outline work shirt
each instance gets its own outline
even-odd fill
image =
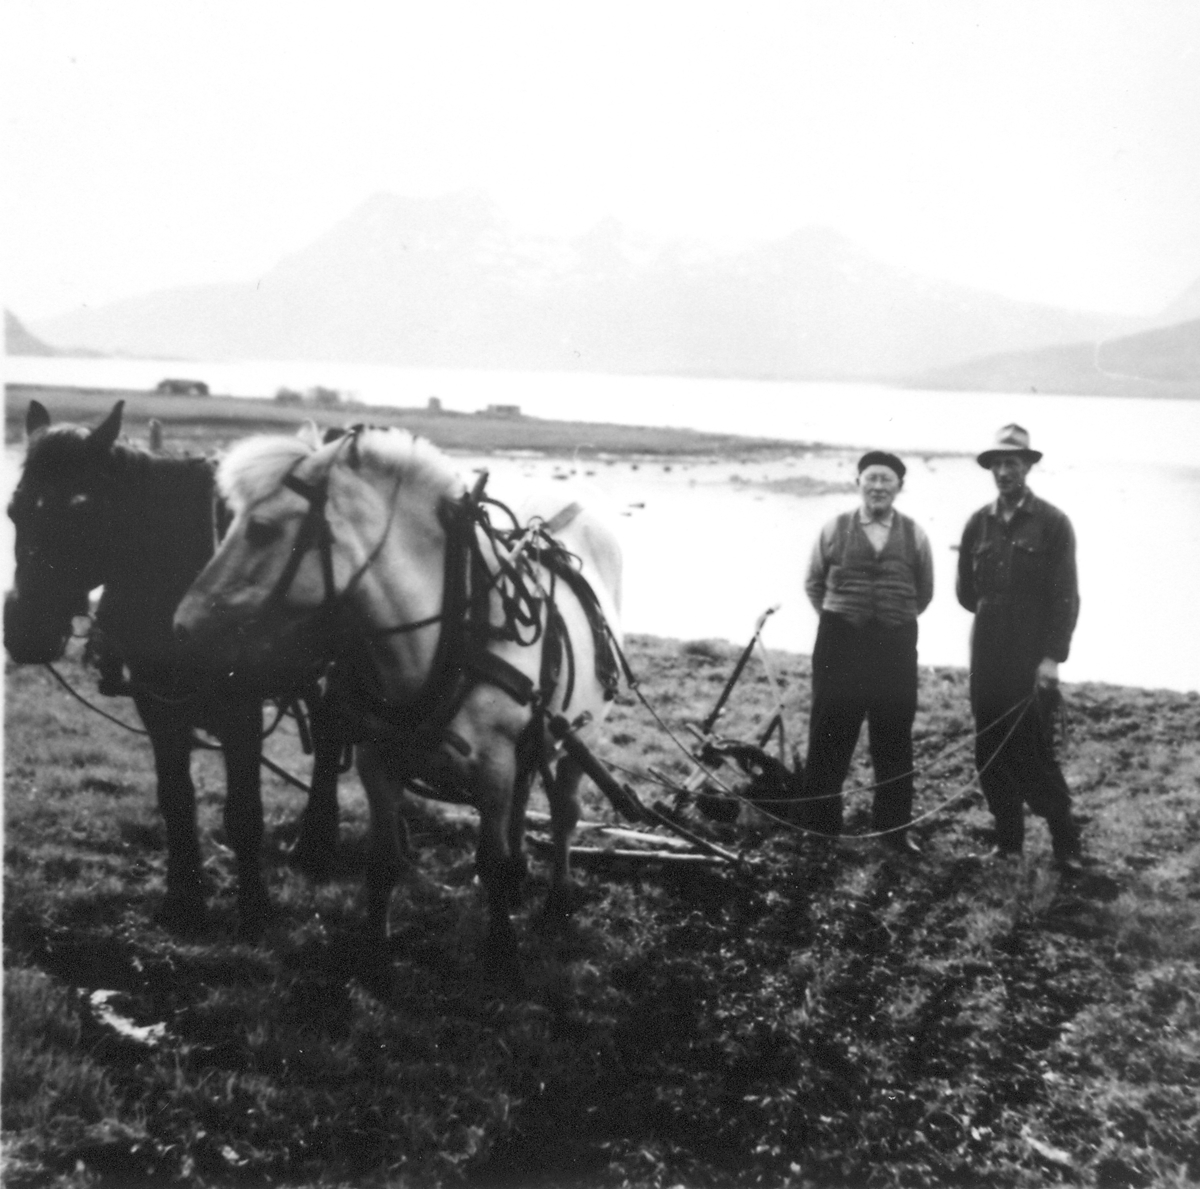
[[[862,508],[839,515],[824,526],[812,550],[805,587],[808,596],[816,611],[839,614],[858,627],[874,621],[888,628],[914,622],[933,599],[933,560],[927,536],[914,521],[893,509],[882,521],[871,521]]]
[[[1060,662],[1067,660],[1080,605],[1077,581],[1074,532],[1067,515],[1027,490],[1008,522],[1004,520],[999,499],[975,512],[965,527],[958,560],[957,597],[963,607],[976,615],[973,645],[973,659],[985,641],[1003,644],[1015,657],[1034,664],[1047,657]]]

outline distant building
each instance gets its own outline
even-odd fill
[[[440,398],[436,396],[431,396],[428,400],[428,411],[433,412],[442,412],[442,403]]]
[[[301,403],[303,399],[302,394],[298,391],[285,387],[281,387],[276,392],[274,398],[275,402],[286,405],[297,405]]]
[[[306,397],[313,404],[324,407],[330,407],[340,405],[342,398],[341,393],[337,390],[321,386],[314,386],[308,390]]]
[[[168,395],[182,395],[205,396],[210,395],[208,386],[204,381],[186,379],[168,378],[160,381],[156,387],[156,392]]]
[[[519,405],[498,404],[490,404],[484,410],[480,411],[480,415],[498,417],[519,418],[521,415],[521,410]]]

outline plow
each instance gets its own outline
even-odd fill
[[[653,767],[646,773],[671,799],[648,803],[629,782],[618,779],[609,765],[585,744],[578,733],[587,723],[586,715],[573,721],[559,714],[548,718],[548,728],[562,750],[575,760],[609,802],[618,817],[637,829],[584,820],[576,828],[612,841],[612,846],[572,845],[571,856],[600,860],[655,861],[668,864],[726,864],[742,868],[748,861],[745,855],[720,845],[685,820],[684,812],[691,804],[709,821],[731,825],[747,804],[784,821],[787,804],[802,795],[803,770],[796,752],[789,768],[781,689],[762,641],[763,628],[777,606],[764,610],[709,713],[699,722],[685,724],[693,742],[688,746],[668,727],[641,695],[635,679],[630,687],[688,758],[693,770],[687,778],[679,781]],[[757,649],[774,695],[774,711],[752,740],[727,739],[716,732],[738,683]],[[745,788],[735,792],[721,776],[735,769]],[[527,819],[536,827],[549,819],[531,812]],[[549,845],[533,835],[533,845]]]

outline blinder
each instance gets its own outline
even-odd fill
[[[316,484],[303,481],[290,470],[282,479],[282,485],[305,499],[308,507],[283,570],[259,612],[259,618],[266,618],[283,606],[305,556],[314,546],[318,549],[324,586],[322,614],[331,614],[338,598],[334,582],[332,551],[332,534],[325,514],[328,496],[328,480]]]

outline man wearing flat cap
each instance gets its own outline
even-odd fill
[[[1079,831],[1072,817],[1068,787],[1054,754],[1050,712],[1057,697],[1058,665],[1067,659],[1079,608],[1073,527],[1064,513],[1033,494],[1027,485],[1028,471],[1043,455],[1030,447],[1029,433],[1018,424],[1003,426],[992,446],[978,456],[979,465],[993,472],[998,498],[975,513],[965,527],[958,560],[957,597],[962,606],[975,615],[971,639],[970,695],[976,726],[976,760],[980,782],[996,825],[996,856],[1020,856],[1024,840],[1024,804],[1047,821],[1056,863],[1065,870],[1076,867],[1080,857]]]
[[[858,461],[861,506],[838,516],[824,526],[812,551],[805,590],[820,619],[812,658],[813,694],[803,798],[796,811],[799,823],[827,836],[839,834],[842,826],[842,790],[864,718],[868,723],[869,746],[876,782],[873,801],[873,827],[897,852],[916,855],[920,849],[907,833],[913,802],[912,728],[917,700],[917,619],[933,599],[933,567],[928,538],[915,522],[892,507],[903,486],[906,466],[895,454],[871,450]]]

